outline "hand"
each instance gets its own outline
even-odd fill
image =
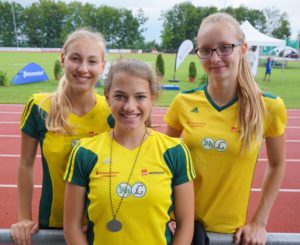
[[[234,239],[236,244],[249,245],[265,245],[266,243],[267,237],[267,233],[264,225],[256,223],[250,223],[238,229],[234,236]]]
[[[15,243],[19,245],[31,245],[31,237],[34,233],[38,232],[39,227],[38,224],[33,221],[29,219],[25,219],[23,220],[22,220],[17,223],[11,225],[11,236]]]
[[[173,235],[174,235],[176,228],[176,222],[173,220],[171,220],[168,224],[168,226],[172,234]]]

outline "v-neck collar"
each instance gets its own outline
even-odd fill
[[[218,111],[219,111],[219,112],[224,110],[232,105],[237,102],[238,98],[236,97],[231,100],[231,101],[226,104],[222,106],[218,106],[213,100],[208,93],[207,87],[209,86],[207,84],[204,88],[204,92],[207,99],[210,104]]]

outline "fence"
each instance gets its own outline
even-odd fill
[[[32,237],[33,245],[66,245],[63,235],[63,231],[59,230],[41,230],[36,234]],[[300,233],[269,233],[267,243],[267,245],[300,245]],[[228,245],[233,244],[232,235],[226,234],[208,233],[211,245]],[[14,244],[10,237],[10,229],[0,229],[0,244],[3,245],[10,244]]]

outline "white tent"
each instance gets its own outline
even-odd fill
[[[271,37],[268,36],[260,32],[256,29],[246,20],[241,24],[241,28],[245,34],[246,38],[246,42],[247,42],[249,46],[285,46],[285,40],[278,39]]]

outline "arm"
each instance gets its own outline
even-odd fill
[[[194,228],[194,193],[193,180],[188,182],[174,187],[174,193],[175,205],[174,210],[176,221],[176,229],[173,240],[172,245],[190,245],[192,241]]]
[[[38,142],[37,140],[23,133],[21,135],[21,155],[17,178],[18,186],[19,210],[19,222],[12,224],[11,229],[11,235],[14,241],[18,244],[27,244],[31,244],[31,235],[38,231],[38,224],[32,220],[32,209],[33,183],[33,170],[36,154]]]
[[[179,138],[182,132],[182,130],[179,130],[174,128],[167,125],[166,131],[165,134],[169,135],[167,136],[175,137]]]
[[[86,237],[82,228],[82,224],[84,209],[85,194],[86,188],[68,183],[67,182],[65,191],[64,210],[64,234],[67,245],[87,245],[88,243]]]
[[[250,223],[240,228],[237,232],[235,236],[236,242],[239,242],[242,238],[244,242],[251,241],[257,241],[257,244],[265,244],[267,235],[265,227],[267,223],[268,217],[284,176],[285,170],[285,135],[280,136],[272,138],[266,138],[266,142],[267,152],[269,162],[267,167],[265,171],[260,200],[258,206],[252,219]]]

